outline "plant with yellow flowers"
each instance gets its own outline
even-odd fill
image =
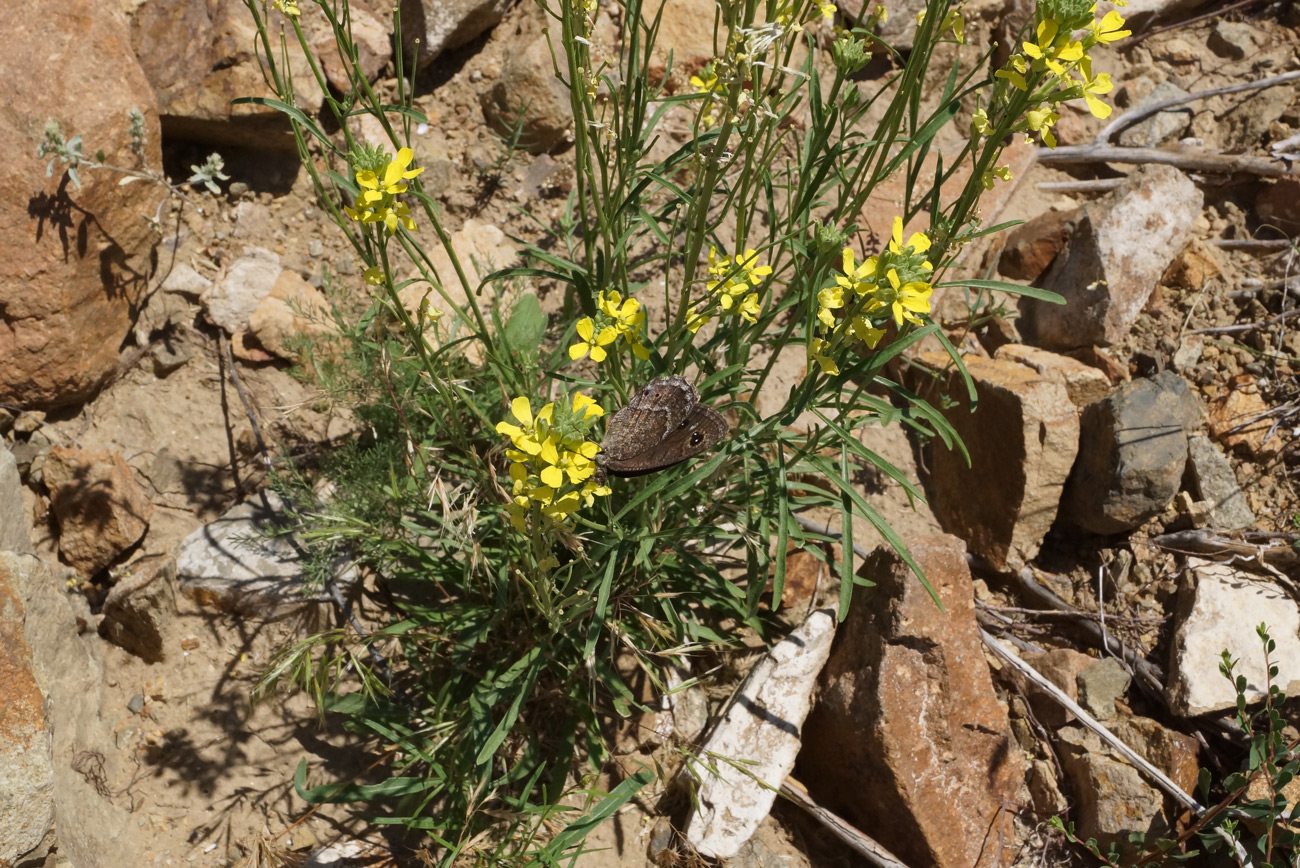
[[[932,0],[916,19],[911,51],[895,54],[880,34],[886,7],[848,14],[821,0],[719,3],[711,60],[661,73],[658,21],[633,0],[541,0],[572,119],[572,141],[556,158],[573,166],[573,189],[559,215],[519,242],[528,262],[478,279],[461,262],[411,146],[411,125],[429,121],[414,108],[400,53],[392,92],[383,100],[354,66],[347,5],[247,0],[262,39],[261,52],[288,118],[319,199],[364,264],[358,287],[373,293],[361,314],[341,320],[353,354],[333,372],[364,430],[328,463],[330,499],[305,482],[292,487],[323,560],[347,554],[390,591],[379,629],[302,643],[277,660],[264,683],[291,676],[394,751],[383,785],[299,790],[308,801],[386,799],[385,821],[431,831],[441,866],[466,858],[556,860],[586,834],[577,822],[543,843],[531,834],[561,815],[560,795],[586,787],[608,759],[608,720],[646,706],[626,677],[635,668],[657,686],[702,669],[700,655],[735,642],[735,624],[769,636],[792,549],[826,560],[822,542],[853,552],[855,519],[864,519],[924,577],[854,478],[855,466],[876,466],[918,499],[923,493],[863,442],[871,430],[900,423],[940,447],[963,448],[945,415],[890,378],[886,363],[927,338],[960,360],[933,310],[945,290],[1051,295],[965,275],[955,268],[964,247],[985,232],[980,197],[1012,176],[1001,152],[1014,135],[1051,145],[1062,103],[1076,99],[1101,118],[1112,86],[1098,50],[1126,35],[1122,17],[1076,0],[1040,0],[1009,61],[987,73],[992,46],[977,51],[961,4]],[[667,443],[676,434],[636,397],[649,381],[681,375],[731,427],[725,439],[641,476],[606,475],[600,447],[620,410]],[[319,80],[338,132],[326,133],[300,105],[270,34],[272,20],[311,57],[301,21],[317,14],[332,28],[353,86],[341,95]],[[653,777],[645,770],[589,803],[593,811],[613,811]],[[848,556],[825,563],[848,606],[857,565]],[[594,38],[605,15],[618,51]],[[358,141],[361,128],[383,130],[381,141]]]

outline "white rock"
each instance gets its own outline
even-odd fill
[[[277,495],[267,490],[233,507],[215,521],[196,530],[182,541],[177,558],[178,585],[183,594],[202,605],[252,618],[272,619],[288,615],[321,598],[307,585],[299,552],[293,541],[282,532],[272,537],[264,534],[285,527],[284,505]],[[346,558],[336,562],[338,583],[345,586],[356,580],[355,569],[347,566]]]
[[[202,293],[201,299],[211,321],[232,335],[247,330],[249,317],[270,293],[282,270],[279,256],[273,251],[258,247],[246,247],[241,257],[233,262],[217,282]]]
[[[688,820],[686,839],[705,857],[724,859],[734,856],[751,837],[770,810],[782,782],[794,764],[800,745],[799,733],[811,707],[811,697],[815,682],[829,655],[835,628],[834,610],[824,609],[812,611],[802,625],[779,643],[751,670],[720,723],[704,744],[699,755],[706,764],[692,763],[687,766],[698,785],[696,808]]]
[[[1277,646],[1269,660],[1281,670],[1273,683],[1290,696],[1300,689],[1300,608],[1272,579],[1234,570],[1231,566],[1189,557],[1189,571],[1179,597],[1168,696],[1172,711],[1186,717],[1235,708],[1235,687],[1218,671],[1222,652],[1225,648],[1238,663],[1235,672],[1248,678],[1247,702],[1261,699],[1267,687],[1263,650],[1255,627],[1264,622]]]

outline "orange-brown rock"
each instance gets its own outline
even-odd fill
[[[1079,423],[1077,410],[1062,382],[1013,361],[969,356],[963,360],[975,384],[979,407],[972,414],[963,383],[954,371],[946,388],[948,398],[957,400],[944,414],[964,443],[971,462],[968,467],[964,454],[936,443],[931,460],[932,509],[946,531],[965,539],[971,550],[999,569],[1016,569],[1033,558],[1056,517],[1060,497],[1078,449]]]
[[[1078,215],[1078,208],[1068,211],[1049,211],[1015,228],[1008,233],[998,263],[998,269],[1002,276],[1015,280],[1035,281],[1045,272],[1066,244]]]
[[[25,611],[20,588],[15,587],[15,576],[0,565],[0,765],[4,770],[4,785],[0,790],[0,860],[0,864],[39,864],[52,845],[54,772],[44,706],[45,699],[33,668],[32,654],[23,632]]]
[[[163,193],[148,182],[119,186],[120,174],[82,169],[80,190],[64,175],[66,165],[54,162],[53,177],[46,177],[47,159],[37,159],[36,150],[48,122],[57,121],[66,140],[80,134],[87,155],[102,149],[106,163],[128,167],[139,165],[130,147],[128,110],[136,107],[146,116],[146,155],[152,168],[161,169],[160,137],[153,95],[128,45],[126,22],[119,4],[74,0],[53,4],[30,0],[6,3],[7,20],[0,57],[0,78],[8,88],[0,125],[0,150],[7,155],[0,178],[0,244],[5,252],[0,264],[0,402],[38,407],[75,403],[90,397],[116,368],[118,351],[131,326],[132,310],[145,295],[154,236],[144,218],[153,216]]]
[[[880,550],[867,561],[860,574],[876,587],[855,589],[849,614],[837,632],[831,656],[821,676],[817,704],[807,720],[797,774],[818,801],[845,816],[906,863],[947,868],[983,868],[1007,863],[1013,836],[1005,806],[1020,799],[1026,765],[1010,730],[1006,709],[996,697],[975,620],[972,582],[961,541],[952,536],[936,536],[919,539],[910,550],[945,608],[940,609],[896,552]]]
[[[261,49],[252,15],[243,0],[209,0],[205,2],[176,2],[172,0],[144,0],[131,16],[130,43],[152,87],[167,135],[185,139],[238,146],[252,145],[289,150],[296,147],[287,118],[274,108],[253,104],[231,105],[234,99],[244,97],[275,97],[266,84],[262,63],[254,49]],[[323,93],[291,29],[287,45],[290,69],[279,74],[292,76],[297,107],[313,115],[322,103]],[[280,12],[272,10],[267,25],[276,34],[285,21]],[[276,41],[276,62],[281,59]]]
[[[44,480],[50,491],[51,506],[59,524],[59,548],[64,560],[84,573],[92,575],[106,567],[144,535],[153,512],[153,506],[135,480],[130,468],[121,454],[110,450],[92,451],[54,445],[48,453],[44,469]]]
[[[994,359],[1003,359],[1027,366],[1044,376],[1059,381],[1064,385],[1072,403],[1079,409],[1107,396],[1111,390],[1111,384],[1105,373],[1076,359],[1022,344],[1008,344],[998,348],[994,355]]]
[[[1272,418],[1263,415],[1269,407],[1257,392],[1238,389],[1229,392],[1210,406],[1208,425],[1211,433],[1225,448],[1240,451],[1255,457],[1268,457],[1276,453],[1282,446],[1281,438],[1276,431],[1269,437],[1273,424]]]
[[[293,340],[303,336],[316,337],[330,331],[332,323],[329,306],[323,294],[292,271],[286,269],[281,272],[269,294],[250,315],[248,321],[248,333],[260,347],[285,360],[297,360],[300,356],[300,348]]]

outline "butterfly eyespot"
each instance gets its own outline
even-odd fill
[[[705,439],[702,433],[697,431],[692,433],[690,442],[692,447],[697,446]]]

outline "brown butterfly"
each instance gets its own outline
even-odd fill
[[[604,471],[617,476],[630,477],[662,470],[696,456],[720,442],[729,433],[729,424],[723,416],[711,408],[699,403],[699,394],[695,387],[678,374],[653,380],[636,393],[608,422],[597,463]]]

